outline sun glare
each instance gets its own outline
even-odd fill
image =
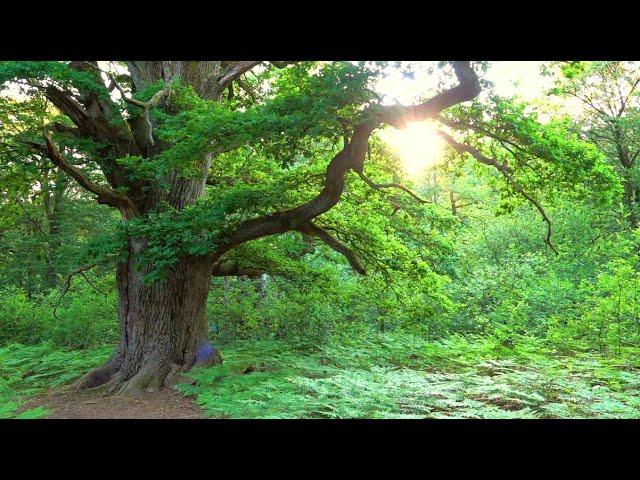
[[[442,158],[444,140],[437,135],[435,126],[429,121],[408,123],[405,127],[401,129],[389,128],[381,131],[380,135],[383,140],[400,158],[406,173],[412,177],[416,177],[422,175],[425,171],[439,162]]]

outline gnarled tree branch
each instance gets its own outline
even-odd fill
[[[227,67],[224,73],[218,78],[216,90],[221,93],[230,83],[255,66],[263,62],[260,61],[239,61],[237,62],[230,62]]]
[[[106,204],[118,208],[122,213],[125,218],[129,218],[136,213],[136,208],[132,201],[124,194],[112,189],[98,184],[92,181],[78,168],[70,164],[66,157],[61,153],[53,142],[48,132],[44,132],[46,154],[55,165],[75,179],[83,188],[97,195],[97,199],[98,203]]]
[[[444,109],[456,104],[473,99],[480,91],[479,81],[469,62],[453,62],[453,66],[460,85],[443,92],[421,104],[410,107],[388,107],[370,113],[369,117],[355,127],[350,142],[332,159],[327,168],[325,176],[325,186],[315,198],[297,207],[243,222],[236,230],[229,235],[214,254],[216,261],[225,252],[243,243],[259,238],[298,229],[337,204],[340,199],[344,189],[346,173],[350,170],[362,173],[369,140],[372,132],[382,124],[388,124],[400,128],[409,121],[422,120],[435,116]]]
[[[123,100],[128,103],[143,109],[147,125],[149,143],[153,146],[155,143],[153,136],[153,126],[150,117],[150,110],[160,104],[164,99],[170,95],[171,91],[171,87],[169,85],[155,93],[149,101],[144,102],[128,96],[122,87],[118,83],[113,74],[108,73],[109,78],[114,86],[120,93]]]
[[[445,132],[439,130],[436,133],[446,141],[458,154],[469,153],[478,161],[487,165],[492,166],[505,175],[510,176],[513,172],[506,162],[500,162],[492,158],[487,157],[484,155],[477,149],[469,145],[463,144],[458,142]]]
[[[366,275],[366,269],[361,263],[354,251],[328,233],[327,231],[311,222],[308,222],[297,227],[296,230],[302,233],[317,237],[334,250],[342,255],[347,259],[353,270],[362,275]]]
[[[236,82],[241,88],[244,91],[249,95],[254,102],[257,100],[256,94],[255,93],[252,89],[249,84],[248,84],[240,77],[236,78]]]

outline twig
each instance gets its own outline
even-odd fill
[[[170,85],[156,92],[148,102],[144,102],[128,96],[124,90],[119,84],[112,73],[106,72],[111,81],[113,86],[119,91],[124,101],[143,109],[145,114],[145,118],[148,126],[148,133],[149,141],[151,145],[155,144],[153,137],[153,127],[150,118],[150,109],[159,105],[160,102],[166,97],[170,95],[171,91]]]
[[[360,177],[373,189],[378,190],[389,188],[395,188],[400,189],[409,194],[419,202],[423,204],[428,203],[433,203],[429,201],[424,199],[423,199],[411,190],[405,186],[398,183],[394,183],[378,184],[374,182],[369,178],[362,172],[357,172]]]
[[[53,314],[54,318],[59,319],[57,315],[57,310],[62,300],[70,288],[71,284],[72,277],[75,275],[81,274],[84,278],[88,280],[84,272],[96,266],[99,263],[97,262],[88,266],[83,266],[72,272],[68,275],[63,285],[61,290],[61,294],[56,303],[53,310]],[[107,295],[104,293],[97,289],[92,283],[88,281],[89,284],[101,293]]]

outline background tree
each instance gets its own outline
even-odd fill
[[[618,173],[624,190],[624,201],[630,225],[634,228],[638,226],[640,194],[640,177],[638,173],[637,160],[640,150],[640,118],[638,85],[640,81],[640,64],[636,62],[567,62],[555,65],[555,70],[557,85],[553,90],[555,94],[578,100],[583,110],[582,118],[574,118],[580,124],[584,136],[593,142],[607,157]]]
[[[8,97],[0,97],[0,116],[2,124],[0,131],[0,163],[2,170],[0,177],[3,187],[3,197],[0,203],[3,226],[0,231],[3,241],[1,279],[3,285],[18,285],[24,288],[29,295],[58,286],[59,280],[77,266],[76,262],[82,247],[91,236],[113,227],[113,223],[104,218],[102,209],[87,203],[90,198],[82,188],[73,183],[65,172],[56,168],[43,154],[20,141],[23,136],[34,135],[41,136],[43,127],[55,117],[52,107],[41,95],[35,95],[31,100],[18,102]],[[93,221],[102,216],[102,221]]]

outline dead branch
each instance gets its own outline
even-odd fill
[[[57,301],[55,307],[54,305],[53,314],[54,318],[59,319],[57,315],[57,310],[62,300],[70,288],[73,276],[80,274],[87,280],[89,284],[101,294],[105,295],[107,294],[96,288],[91,281],[90,283],[84,272],[85,272],[97,266],[98,262],[89,265],[80,267],[69,274],[66,279],[62,287],[60,296]]]

